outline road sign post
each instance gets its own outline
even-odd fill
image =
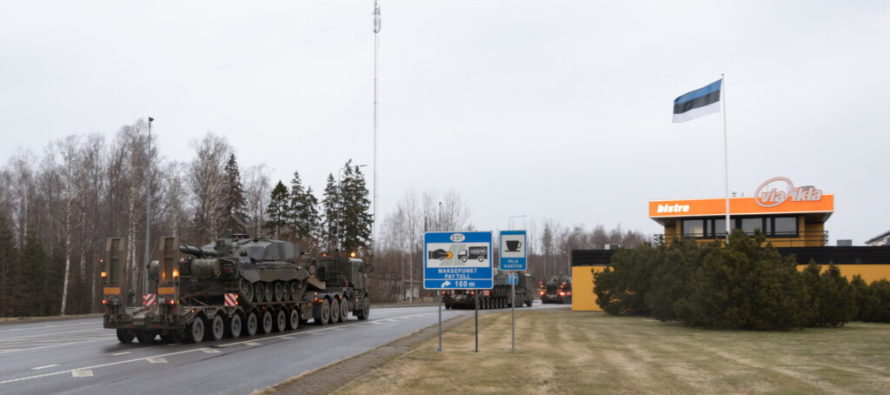
[[[477,311],[476,340],[476,349],[478,353],[478,289],[493,289],[493,268],[492,232],[426,232],[424,236],[424,289],[435,289],[439,294],[440,301],[444,290],[475,290],[476,307]],[[439,351],[442,351],[441,338],[441,313],[439,319],[439,334],[440,340]]]
[[[526,230],[506,230],[500,232],[499,238],[500,250],[500,259],[499,266],[500,270],[515,271],[510,274],[509,280],[511,285],[511,352],[515,352],[515,317],[516,285],[519,281],[520,275],[519,271],[523,271],[527,270],[526,237]]]

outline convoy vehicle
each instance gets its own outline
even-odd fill
[[[513,299],[511,293],[512,288],[508,280],[508,272],[494,269],[495,273],[494,278],[494,287],[491,289],[442,291],[444,306],[448,309],[455,309],[464,308],[475,309],[476,295],[478,291],[479,309],[495,309],[511,307]],[[521,271],[518,283],[515,288],[516,292],[516,307],[526,306],[532,307],[533,297],[534,277]]]
[[[572,301],[572,280],[570,276],[563,274],[558,274],[553,276],[542,286],[540,291],[542,303],[570,304]]]
[[[152,343],[159,335],[163,341],[185,341],[198,343],[206,339],[214,340],[296,329],[310,320],[319,325],[346,321],[351,313],[360,320],[368,319],[370,302],[366,284],[371,267],[360,259],[337,254],[301,255],[297,244],[264,238],[250,239],[245,235],[236,235],[199,248],[180,244],[177,237],[164,237],[159,241],[161,258],[148,265],[148,286],[140,305],[134,299],[131,273],[127,273],[125,262],[128,252],[123,238],[109,238],[106,243],[106,257],[103,261],[103,327],[116,330],[119,342],[130,343],[135,337],[141,343]]]

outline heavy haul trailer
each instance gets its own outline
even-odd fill
[[[341,256],[301,256],[295,244],[278,240],[250,239],[235,236],[203,247],[181,246],[175,237],[165,237],[160,242],[161,258],[148,266],[149,287],[140,304],[134,303],[132,287],[128,287],[124,264],[126,249],[123,239],[111,238],[107,241],[103,283],[104,327],[116,330],[118,339],[125,344],[136,338],[142,343],[150,343],[159,335],[163,341],[201,342],[206,339],[214,340],[296,329],[311,319],[319,326],[347,320],[350,312],[360,320],[368,319],[370,303],[366,285],[371,266],[356,258]]]
[[[570,304],[572,301],[572,280],[570,276],[557,274],[553,276],[547,283],[543,285],[540,291],[542,303],[565,304]]]
[[[508,273],[495,269],[494,286],[491,290],[465,290],[443,291],[443,303],[447,309],[475,308],[475,302],[476,292],[479,292],[479,309],[495,309],[511,307],[513,299],[511,295],[511,286],[508,281],[507,274]],[[520,273],[520,280],[515,288],[516,292],[516,303],[518,308],[524,305],[531,307],[533,300],[533,291],[534,281],[533,277],[525,273]]]

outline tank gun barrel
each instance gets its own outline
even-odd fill
[[[179,249],[183,253],[195,256],[199,258],[204,257],[217,257],[220,255],[216,251],[208,250],[193,246],[187,245],[180,245]]]

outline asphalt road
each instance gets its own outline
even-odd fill
[[[192,393],[243,394],[270,386],[297,375],[364,352],[436,323],[438,318],[437,306],[372,309],[369,321],[359,321],[351,317],[348,322],[319,327],[309,324],[295,331],[211,343],[140,345],[136,342],[126,345],[118,343],[113,330],[102,329],[101,319],[96,318],[7,325],[0,326],[0,393],[12,394],[83,393],[141,394],[146,393]],[[443,320],[463,314],[472,314],[472,310],[443,310]]]

